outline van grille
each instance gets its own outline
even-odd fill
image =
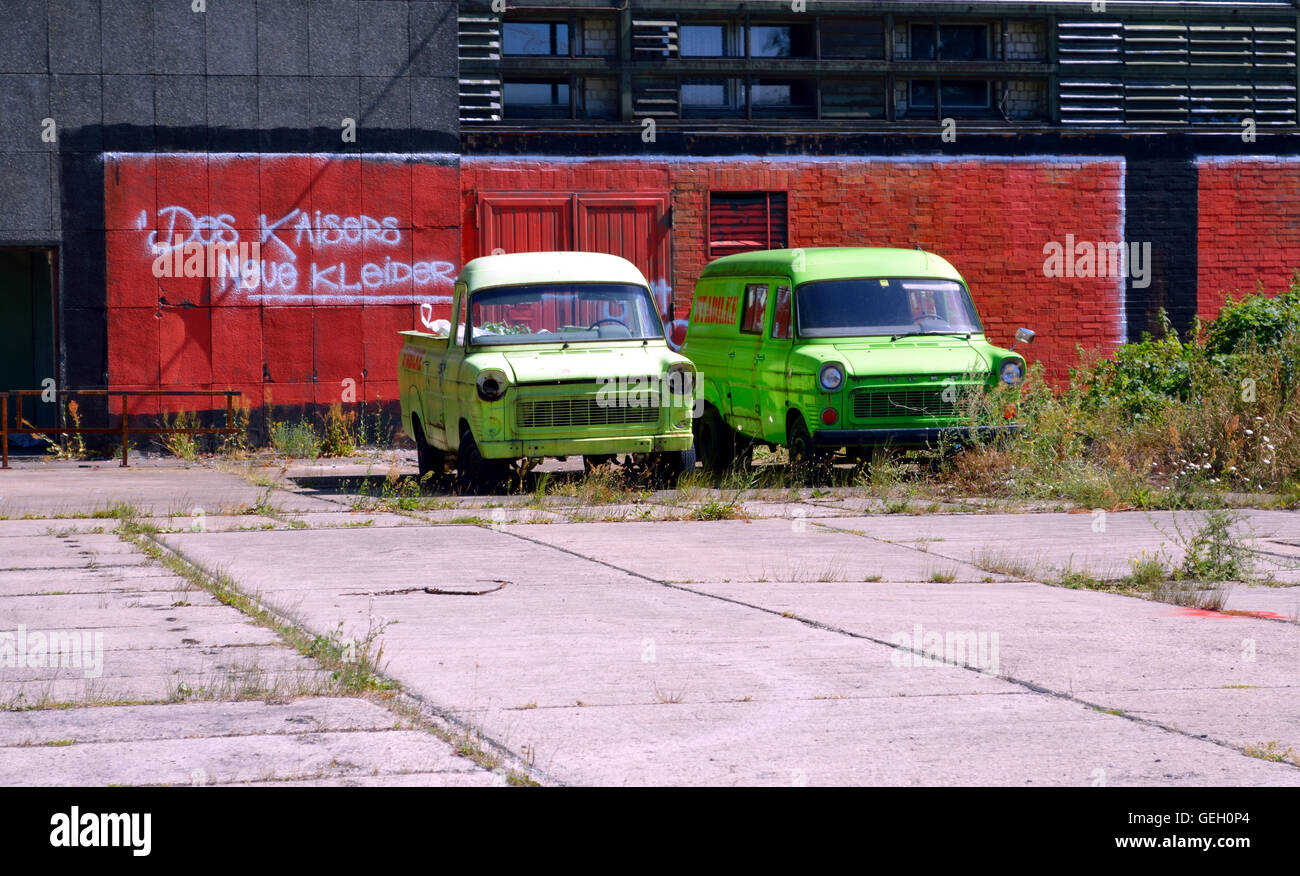
[[[955,417],[959,413],[957,400],[947,401],[943,398],[944,388],[884,390],[877,391],[863,390],[853,394],[853,417],[858,420],[895,417]]]
[[[516,422],[520,429],[547,429],[577,426],[595,426],[654,423],[659,420],[660,410],[658,406],[644,405],[636,407],[611,404],[600,405],[594,395],[585,397],[526,400],[519,401],[516,411]]]

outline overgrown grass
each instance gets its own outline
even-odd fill
[[[941,476],[956,492],[1026,499],[1062,499],[1092,508],[1201,508],[1221,505],[1226,491],[1278,493],[1300,502],[1300,279],[1286,293],[1272,298],[1257,294],[1228,302],[1216,320],[1196,324],[1185,339],[1167,327],[1164,334],[1122,346],[1109,356],[1084,353],[1065,387],[1049,386],[1039,367],[1032,368],[1019,397],[1017,421],[1025,428],[1021,439],[971,445],[942,466]],[[977,420],[996,423],[1007,400],[990,393],[973,414]]]
[[[322,450],[320,438],[313,426],[307,422],[289,423],[281,421],[274,421],[270,424],[269,433],[271,446],[280,454],[296,459],[315,460],[320,457]]]

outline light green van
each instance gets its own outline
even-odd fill
[[[698,280],[683,351],[701,373],[704,409],[695,424],[696,454],[707,469],[723,470],[758,443],[787,446],[793,461],[823,461],[841,447],[860,457],[869,448],[885,445],[904,448],[932,445],[945,436],[968,437],[973,427],[962,402],[971,392],[1021,384],[1026,362],[1018,353],[988,343],[965,281],[947,260],[925,251],[887,248],[810,248],[752,252],[723,257],[707,265]],[[999,423],[977,427],[983,435],[1016,430],[1014,405],[1008,405]],[[1016,342],[1032,340],[1033,332],[1021,328]]]
[[[498,489],[519,460],[582,455],[585,463],[604,463],[619,455],[666,481],[695,466],[691,420],[695,402],[695,368],[668,346],[647,280],[631,262],[613,255],[582,252],[541,252],[487,256],[467,262],[455,284],[450,321],[429,325],[430,331],[404,331],[397,364],[403,425],[416,444],[420,475],[441,475],[451,456],[463,488],[477,492]]]

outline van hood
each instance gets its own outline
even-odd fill
[[[661,374],[670,364],[688,361],[669,350],[662,341],[655,345],[632,345],[615,347],[599,346],[579,347],[571,346],[567,349],[536,349],[504,352],[500,355],[510,369],[513,382],[517,384],[596,381],[613,377]]]
[[[832,344],[852,377],[864,377],[893,374],[948,375],[968,373],[986,373],[992,369],[993,362],[986,345],[957,337],[929,337],[920,338],[902,338],[896,341],[870,341],[856,340]]]

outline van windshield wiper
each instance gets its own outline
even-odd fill
[[[970,332],[939,331],[934,330],[916,331],[897,333],[891,336],[891,341],[906,337],[939,335],[946,336],[958,336],[968,340],[971,334]]]

